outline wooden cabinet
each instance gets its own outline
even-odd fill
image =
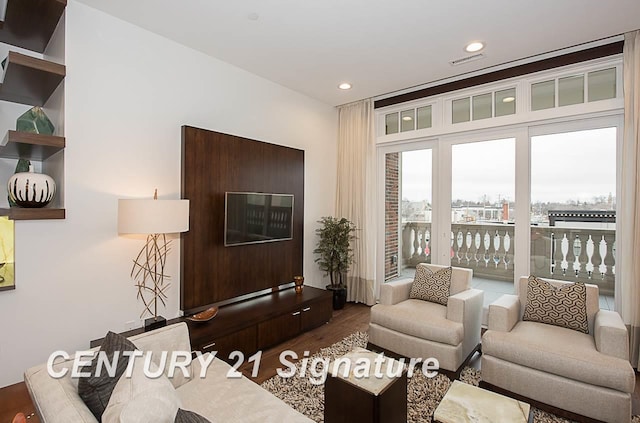
[[[313,303],[308,305],[302,309],[301,318],[301,332],[305,332],[321,325],[326,322],[331,318],[333,309],[332,295],[328,295]]]
[[[169,319],[168,324],[183,322],[188,324],[191,345],[194,351],[212,352],[216,350],[218,358],[234,363],[238,360],[229,360],[229,354],[234,351],[241,351],[246,358],[260,350],[271,347],[327,322],[332,318],[332,293],[321,289],[305,286],[303,293],[297,295],[292,287],[233,304],[221,306],[216,317],[207,322],[193,322],[183,318]],[[139,328],[122,334],[127,337],[142,333],[145,329]],[[102,339],[90,341],[91,348],[101,345]]]
[[[295,336],[300,333],[300,320],[301,310],[297,310],[288,312],[279,316],[258,324],[258,349],[264,349],[280,343]]]
[[[13,51],[9,51],[0,88],[0,100],[35,106],[44,106],[64,79],[66,74],[66,69],[64,65],[41,59]],[[0,42],[43,53],[54,33],[66,6],[66,0],[7,0],[5,21],[0,22]],[[62,159],[59,154],[55,159],[49,158],[65,149],[65,137],[32,134],[8,130],[0,147],[0,158],[23,159],[43,162],[55,160],[54,167],[61,168]],[[50,205],[44,208],[0,208],[0,215],[15,219],[65,219],[65,212],[64,208],[55,208]],[[59,174],[55,182],[61,184],[64,178]],[[63,192],[62,186],[58,186],[58,192]]]
[[[258,326],[258,349],[264,349],[276,345],[301,333],[312,329],[329,321],[332,315],[332,295],[326,295],[306,303],[300,307],[276,317],[260,323]]]
[[[218,357],[227,361],[230,352],[236,350],[241,351],[247,357],[257,351],[271,347],[327,322],[332,318],[332,294],[327,291],[311,287],[305,287],[303,293],[297,294],[290,288],[231,305],[221,307],[217,316],[209,322],[204,323],[188,322],[193,349],[207,351],[218,351]]]
[[[215,337],[205,344],[197,345],[192,344],[192,348],[197,351],[202,351],[203,353],[216,351],[217,353],[216,357],[227,361],[232,351],[240,351],[247,357],[254,353],[257,349],[256,342],[256,327],[252,326],[223,336]]]

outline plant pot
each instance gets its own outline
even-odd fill
[[[333,295],[333,310],[339,310],[343,308],[346,302],[347,294],[347,288],[344,286],[337,286],[327,285],[325,289],[332,291]]]

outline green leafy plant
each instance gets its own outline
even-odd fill
[[[344,286],[343,280],[344,276],[354,262],[353,251],[351,246],[351,242],[355,237],[356,225],[345,218],[336,218],[328,216],[321,218],[318,222],[322,226],[315,230],[319,238],[316,248],[313,252],[319,256],[315,260],[320,269],[330,276],[331,284],[332,287],[340,287]]]

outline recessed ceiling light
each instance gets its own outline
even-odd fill
[[[352,85],[350,83],[344,82],[339,85],[338,88],[342,90],[348,90],[352,88]]]
[[[465,47],[465,51],[468,52],[476,52],[481,50],[485,47],[484,43],[480,42],[471,42]]]
[[[502,102],[507,103],[509,103],[515,101],[515,97],[511,96],[507,97],[506,97],[502,99]]]
[[[411,121],[412,119],[413,118],[409,116],[406,116],[402,117],[402,120],[405,121]]]

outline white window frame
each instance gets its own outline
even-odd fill
[[[435,158],[439,156],[438,149],[438,139],[422,139],[407,143],[403,143],[399,145],[390,144],[381,146],[377,149],[377,167],[379,176],[377,179],[377,208],[378,206],[377,215],[383,217],[378,220],[378,226],[381,222],[381,227],[378,227],[377,257],[381,258],[385,257],[385,241],[386,226],[385,217],[386,213],[385,202],[386,164],[386,154],[391,153],[400,153],[412,151],[428,149],[432,150],[432,172],[431,176],[432,186],[432,199],[439,195],[439,188],[434,182],[440,171],[440,163]],[[431,247],[432,261],[434,256],[441,251],[435,250],[440,244],[436,239],[435,235],[438,228],[436,221],[438,217],[438,211],[434,208],[432,208],[431,238],[432,242]],[[377,259],[376,280],[376,297],[379,297],[379,286],[384,283],[385,275],[385,259]],[[401,206],[402,202],[400,197],[398,204],[398,231],[400,231],[401,221]],[[398,194],[401,195],[402,172],[399,168],[398,187]],[[398,238],[398,250],[402,251],[402,244],[403,240],[400,235]],[[401,263],[401,258],[399,255],[397,264],[399,270]]]
[[[624,108],[622,80],[622,54],[554,69],[465,89],[440,95],[376,109],[376,144],[382,144],[436,137],[448,134],[519,124],[530,124],[534,122],[542,122],[554,119],[573,116],[577,117],[592,113],[606,112]],[[616,98],[592,102],[588,102],[588,93],[585,86],[585,103],[558,107],[558,94],[556,91],[556,107],[531,112],[531,84],[583,73],[587,84],[586,74],[590,72],[616,67]],[[516,88],[516,114],[477,120],[472,119],[468,122],[452,123],[452,100],[505,90],[511,88]],[[384,118],[386,114],[428,105],[432,105],[432,128],[409,131],[386,135]]]
[[[420,101],[413,101],[376,110],[379,134],[377,138],[378,174],[383,176],[378,178],[378,215],[384,217],[385,179],[385,154],[431,148],[433,164],[432,169],[432,264],[450,265],[452,145],[508,138],[516,138],[515,159],[515,213],[516,217],[514,255],[514,284],[519,276],[528,275],[530,267],[530,199],[531,165],[530,161],[531,137],[550,133],[569,132],[609,127],[617,127],[617,190],[616,195],[618,208],[621,190],[621,162],[624,104],[622,96],[622,64],[619,55],[613,58],[601,59],[556,70],[545,71],[525,78],[494,83]],[[582,72],[586,73],[616,67],[616,98],[589,103],[586,90],[585,103],[530,112],[530,88],[532,83],[558,78]],[[455,124],[451,124],[451,101],[458,98],[503,90],[516,87],[516,114]],[[384,117],[386,113],[420,107],[432,104],[432,128],[389,135],[384,135]],[[384,257],[385,245],[385,222],[383,217],[378,224],[378,257]],[[384,280],[384,260],[378,260],[377,279],[377,293]],[[616,276],[615,295],[616,310],[621,306],[619,295],[619,272]],[[617,244],[617,255],[623,254]],[[402,241],[399,236],[399,250]]]

